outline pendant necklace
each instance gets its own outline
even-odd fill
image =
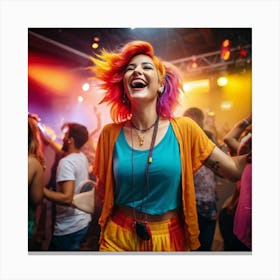
[[[143,132],[147,132],[149,130],[154,127],[157,122],[159,118],[159,116],[157,116],[157,118],[155,122],[149,127],[145,129],[141,129],[136,126],[131,120],[131,124],[134,129],[135,127],[135,132],[138,140],[139,142],[139,147],[140,147],[144,144],[144,140],[145,136],[144,134],[141,138],[141,135],[137,132],[139,131],[143,133]]]
[[[145,135],[144,134],[142,138],[138,133],[136,129],[135,132],[139,142],[139,147],[141,147],[144,143],[144,139]]]
[[[152,162],[152,155],[154,147],[157,134],[159,119],[159,114],[154,124],[150,128],[154,127],[151,143],[148,155],[148,157],[145,170],[146,183],[144,195],[143,200],[147,201],[147,195],[148,197],[150,187],[149,174],[149,169]],[[137,221],[135,210],[135,207],[133,207],[134,212],[135,226],[136,234],[143,240],[150,240],[151,237],[149,228],[147,223],[143,222]],[[132,191],[134,195],[134,154],[133,149],[134,151],[133,144],[132,129],[131,127],[131,132],[132,150],[131,148],[132,154]],[[143,202],[142,201],[141,209],[143,209],[145,203]]]

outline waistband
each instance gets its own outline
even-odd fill
[[[159,222],[169,220],[172,218],[174,218],[178,217],[178,211],[177,209],[171,210],[161,215],[153,215],[141,212],[134,209],[130,207],[124,206],[118,206],[114,208],[114,213],[122,213],[130,217],[133,221],[152,222]]]

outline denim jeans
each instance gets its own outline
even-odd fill
[[[89,225],[84,228],[76,232],[70,234],[58,236],[53,236],[51,242],[49,249],[49,251],[78,251],[80,248],[81,243],[83,242],[87,234],[89,227]]]

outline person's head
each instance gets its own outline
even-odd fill
[[[186,116],[192,119],[203,129],[204,121],[204,114],[202,110],[196,107],[189,107],[183,114],[183,116]]]
[[[62,126],[64,134],[62,150],[67,151],[69,150],[70,145],[73,145],[76,149],[80,149],[88,140],[88,132],[87,128],[83,125],[77,123],[71,122],[67,122],[69,123],[66,123]]]
[[[131,102],[136,101],[136,98],[141,98],[140,94],[134,96],[133,93],[141,90],[145,93],[145,88],[157,96],[157,113],[162,116],[166,117],[170,117],[177,102],[181,82],[179,72],[176,67],[166,62],[164,62],[155,55],[152,45],[144,41],[133,41],[128,43],[121,49],[114,52],[108,52],[104,50],[97,57],[92,59],[94,66],[89,68],[95,73],[95,78],[101,81],[101,88],[105,90],[105,96],[101,102],[106,102],[112,105],[111,110],[111,118],[116,122],[131,118]]]
[[[45,163],[43,152],[42,149],[42,142],[40,137],[40,133],[38,125],[38,119],[36,115],[29,114],[28,117],[28,155],[33,155],[39,160],[43,167]]]

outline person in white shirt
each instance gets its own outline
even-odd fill
[[[66,156],[61,159],[58,165],[56,180],[56,191],[44,188],[44,197],[56,204],[56,220],[53,234],[49,249],[51,251],[76,251],[80,249],[81,242],[85,239],[91,219],[91,215],[73,207],[72,204],[73,196],[79,192],[79,185],[84,181],[88,179],[88,161],[85,155],[81,151],[82,146],[88,141],[88,131],[85,126],[77,123],[68,123],[65,125],[66,129],[63,141],[63,150],[66,151]]]

